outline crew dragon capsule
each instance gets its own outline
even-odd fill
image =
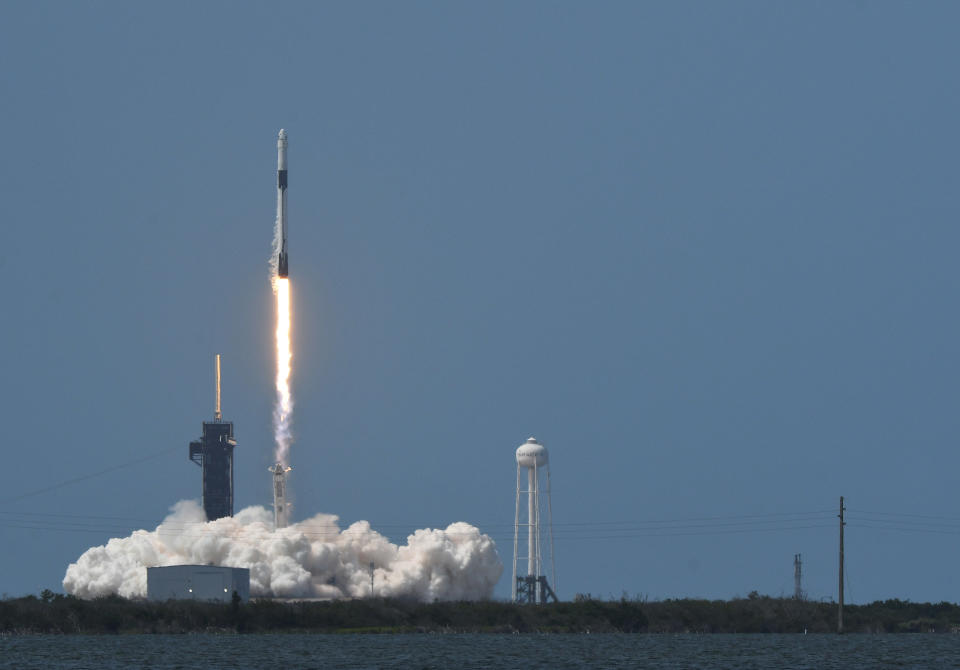
[[[277,173],[278,177],[277,206],[277,221],[280,227],[280,246],[278,258],[278,277],[284,278],[288,277],[287,225],[287,199],[286,195],[287,183],[287,162],[286,158],[287,146],[287,138],[285,130],[281,129],[278,135],[277,147],[278,155],[278,168]]]

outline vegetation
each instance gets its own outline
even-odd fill
[[[579,594],[574,601],[539,606],[519,605],[497,601],[421,603],[394,599],[289,602],[263,599],[246,602],[212,603],[192,601],[151,602],[113,597],[85,600],[44,591],[38,596],[0,599],[0,634],[37,633],[67,633],[98,634],[111,633],[262,632],[373,633],[418,632],[698,633],[822,633],[836,631],[836,604],[756,595],[726,601],[685,599],[654,601],[639,599],[602,600]],[[847,605],[843,613],[847,632],[960,632],[960,605],[943,602],[936,604],[889,600],[863,605]]]

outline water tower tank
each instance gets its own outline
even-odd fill
[[[530,437],[526,442],[519,447],[516,452],[517,464],[522,467],[542,467],[548,463],[548,453],[546,448],[542,445],[538,443],[534,437]]]

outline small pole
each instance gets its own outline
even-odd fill
[[[840,520],[839,533],[839,579],[838,583],[839,587],[838,592],[839,599],[838,618],[838,634],[843,634],[843,617],[844,595],[844,525],[845,527],[844,514],[845,510],[844,503],[844,497],[840,496],[840,512],[838,516]]]

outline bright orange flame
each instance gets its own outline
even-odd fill
[[[290,443],[292,439],[291,422],[293,403],[290,387],[290,381],[292,365],[291,336],[291,313],[289,279],[275,276],[273,286],[277,301],[276,347],[277,353],[276,385],[277,397],[274,412],[274,422],[276,446],[276,460],[284,465],[288,464]]]

